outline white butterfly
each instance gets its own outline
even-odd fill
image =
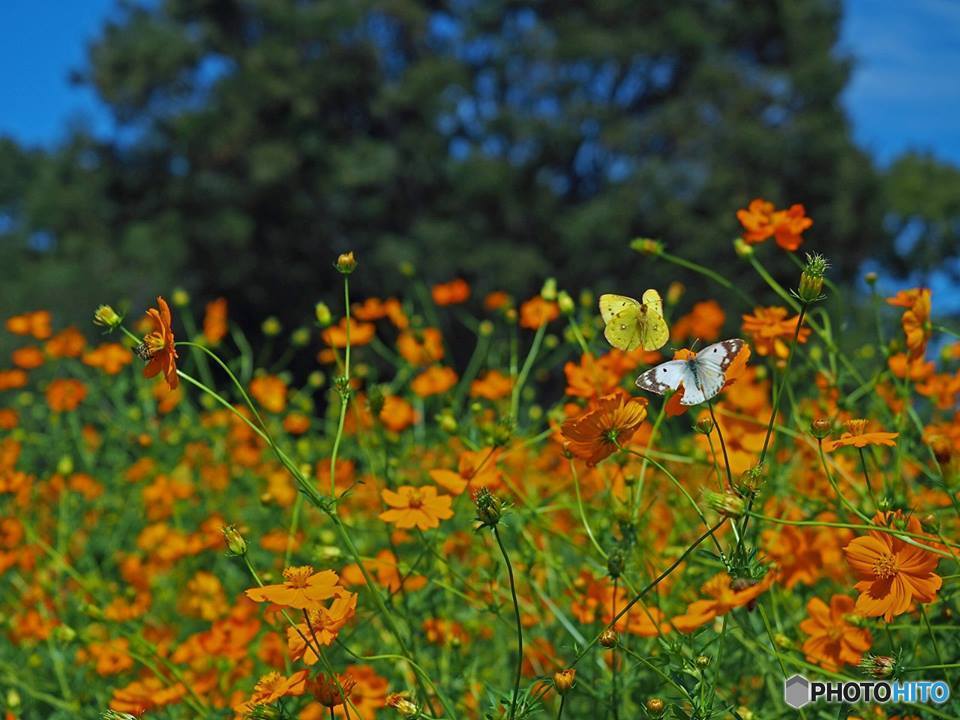
[[[662,363],[640,375],[635,383],[641,388],[662,395],[669,390],[676,390],[682,383],[684,390],[680,403],[684,405],[696,405],[712,398],[718,394],[726,381],[725,372],[744,345],[744,341],[740,339],[730,339],[707,346],[698,352],[695,357],[689,360],[673,360]]]

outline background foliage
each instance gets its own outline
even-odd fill
[[[892,272],[931,271],[957,250],[960,173],[930,158],[907,156],[881,172],[855,144],[839,102],[851,65],[836,49],[841,4],[831,0],[756,3],[720,0],[559,2],[435,2],[347,0],[164,0],[143,5],[129,1],[93,45],[77,81],[91,85],[116,116],[118,132],[107,141],[76,131],[56,151],[37,151],[0,141],[0,259],[5,269],[0,306],[19,311],[43,302],[80,318],[107,296],[141,304],[164,288],[181,285],[205,298],[225,294],[241,324],[278,312],[289,325],[301,320],[315,301],[330,296],[316,269],[341,250],[355,249],[376,280],[358,292],[394,291],[406,283],[399,264],[410,261],[428,282],[463,275],[480,292],[499,287],[534,290],[546,275],[556,275],[565,287],[639,287],[656,271],[624,250],[635,235],[660,237],[689,256],[718,258],[720,272],[730,271],[729,242],[740,229],[730,210],[760,194],[781,206],[802,201],[816,223],[809,237],[832,254],[839,275],[850,279],[868,255]]]

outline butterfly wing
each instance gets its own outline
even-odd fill
[[[655,289],[649,289],[643,293],[638,324],[639,343],[645,351],[659,350],[669,339],[669,329],[663,315],[663,309],[661,297]]]
[[[716,396],[722,389],[726,381],[725,372],[743,347],[745,341],[738,339],[732,339],[709,345],[698,352],[695,360],[696,374],[693,386],[685,381],[684,386],[684,394],[680,404],[687,405],[697,405]]]
[[[648,370],[639,376],[636,381],[637,386],[648,391],[663,395],[668,391],[675,390],[682,382],[685,386],[689,382],[693,382],[694,378],[688,362],[683,360],[672,360],[660,364]]]
[[[608,342],[614,347],[624,351],[632,351],[641,345],[638,322],[641,314],[641,304],[636,300],[626,296],[611,294],[602,294],[599,300],[600,313],[605,323],[604,334]]]

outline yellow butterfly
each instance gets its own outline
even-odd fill
[[[614,347],[624,351],[631,351],[641,347],[647,351],[656,350],[665,345],[669,338],[669,329],[663,315],[662,301],[658,291],[649,288],[642,296],[642,302],[626,296],[611,294],[602,294],[599,299],[599,306],[605,326],[604,334],[609,343]]]

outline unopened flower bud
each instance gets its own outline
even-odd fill
[[[613,628],[608,628],[603,631],[598,640],[598,643],[605,648],[615,648],[618,644],[619,640],[617,632]]]
[[[247,550],[247,545],[245,540],[237,528],[233,525],[224,525],[221,530],[230,553],[237,556],[242,556],[246,554]]]
[[[877,273],[873,272],[867,272],[864,277],[864,281],[871,287],[875,285],[878,279]]]
[[[831,421],[825,418],[816,418],[811,423],[810,429],[811,433],[816,439],[821,440],[830,434],[832,427]]]
[[[714,424],[712,418],[702,418],[696,422],[694,426],[694,430],[699,433],[706,435],[710,435],[714,428]]]
[[[664,247],[661,241],[648,238],[636,238],[630,242],[630,248],[642,254],[649,255],[658,255],[662,254]]]
[[[623,552],[617,549],[609,554],[607,565],[608,573],[610,577],[616,579],[622,574],[625,562]]]
[[[765,483],[765,469],[763,465],[757,465],[747,470],[741,474],[737,481],[735,489],[743,496],[753,496],[762,488]]]
[[[545,280],[541,290],[540,294],[543,299],[551,302],[557,300],[557,283],[555,278],[551,277]]]
[[[171,298],[172,304],[176,307],[186,307],[190,301],[190,297],[187,291],[182,288],[176,288],[172,291]]]
[[[307,328],[302,327],[295,329],[291,336],[291,344],[295,347],[304,347],[310,343],[310,332]]]
[[[503,506],[501,501],[486,488],[482,488],[474,495],[474,500],[477,510],[476,520],[480,523],[480,527],[495,527],[501,519]]]
[[[355,258],[354,253],[351,251],[340,255],[339,255],[335,264],[337,271],[344,275],[349,275],[357,268],[357,262]]]
[[[717,493],[710,491],[705,491],[705,499],[709,507],[723,517],[732,518],[741,518],[745,510],[745,504],[743,498],[732,492]]]
[[[645,705],[647,711],[655,717],[661,717],[665,711],[666,707],[665,701],[658,697],[655,697],[648,699]]]
[[[415,703],[408,699],[405,695],[398,693],[390,694],[386,699],[386,705],[396,710],[401,717],[410,718],[416,717],[419,713],[419,709]]]
[[[806,264],[803,269],[797,293],[797,297],[804,303],[812,303],[823,299],[822,291],[824,283],[824,276],[829,264],[823,256],[818,254],[812,255],[808,254]]]
[[[122,319],[110,305],[100,305],[94,313],[94,323],[101,326],[106,327],[112,330],[121,324]]]
[[[938,517],[932,513],[929,513],[920,518],[921,527],[925,532],[933,534],[939,534],[940,530],[940,521]]]
[[[667,304],[672,306],[677,304],[679,302],[686,290],[684,284],[678,281],[672,281],[668,287],[666,295],[666,300]]]
[[[703,655],[698,655],[694,661],[697,667],[701,669],[705,669],[710,665],[711,661],[710,657]]]
[[[576,306],[572,297],[565,291],[560,291],[557,296],[557,300],[558,306],[561,312],[566,315],[571,315],[574,313]]]
[[[750,258],[754,253],[754,248],[742,238],[736,238],[733,243],[736,255],[741,258]]]
[[[457,433],[459,426],[457,419],[449,409],[437,414],[436,419],[441,430],[450,435]]]
[[[278,318],[274,316],[270,316],[263,321],[261,328],[265,336],[272,337],[279,335],[282,330],[282,326]]]
[[[865,655],[861,661],[859,667],[865,673],[879,680],[890,678],[894,674],[896,667],[896,660],[889,656]]]
[[[572,689],[575,684],[576,671],[573,667],[556,672],[554,675],[554,684],[557,691],[561,696],[564,695]]]
[[[484,336],[489,336],[493,334],[495,327],[493,323],[489,320],[481,321],[478,327],[478,331],[479,335]]]

